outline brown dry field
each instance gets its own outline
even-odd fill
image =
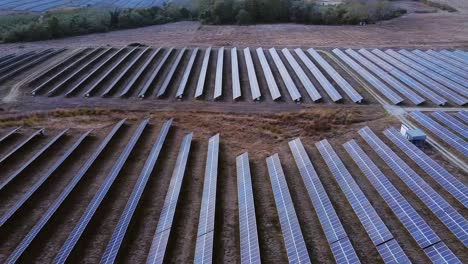
[[[114,123],[125,117],[129,118],[125,125],[93,166],[28,251],[23,263],[50,263],[97,191],[141,120],[151,117],[151,124],[145,131],[103,203],[84,234],[72,256],[72,263],[95,263],[99,261],[136,182],[145,160],[164,120],[174,117],[174,123],[136,212],[118,258],[120,263],[141,263],[145,261],[158,220],[183,136],[194,131],[194,138],[182,187],[168,249],[167,263],[190,263],[193,259],[203,184],[208,138],[217,133],[221,133],[221,142],[217,198],[214,258],[216,263],[240,263],[240,255],[235,156],[249,151],[262,263],[286,263],[287,259],[265,158],[278,152],[312,262],[333,263],[333,257],[288,146],[287,142],[297,137],[301,138],[325,188],[360,258],[363,263],[382,263],[379,255],[314,145],[318,141],[327,137],[369,200],[413,263],[429,263],[428,259],[362,173],[349,157],[341,145],[348,140],[355,138],[390,180],[456,255],[464,262],[468,263],[468,251],[393,172],[357,135],[357,130],[368,125],[458,211],[468,218],[468,211],[428,175],[387,140],[381,132],[386,128],[400,124],[396,118],[391,117],[367,92],[363,92],[370,102],[364,105],[324,103],[320,105],[266,102],[240,102],[185,101],[181,102],[131,99],[111,100],[75,98],[66,100],[62,97],[44,99],[27,95],[28,89],[19,90],[14,100],[0,104],[0,137],[15,126],[23,125],[21,132],[4,143],[0,149],[0,158],[35,129],[45,127],[47,134],[30,144],[9,162],[0,166],[0,180],[19,167],[37,150],[62,129],[72,128],[65,138],[34,164],[0,195],[0,216],[8,209],[85,130],[95,129],[92,135],[15,216],[8,225],[0,229],[0,263],[4,261],[79,169]],[[0,52],[13,52],[54,47],[70,48],[108,46],[122,46],[136,42],[148,45],[169,47],[194,46],[280,47],[367,48],[377,47],[430,48],[468,48],[468,16],[463,10],[454,14],[442,12],[421,14],[411,13],[400,18],[363,27],[351,26],[259,25],[246,27],[230,26],[207,26],[194,22],[185,22],[40,42],[0,45]],[[454,166],[430,146],[423,150],[439,162],[464,183],[468,184],[466,174]],[[26,73],[0,87],[0,98],[8,94],[13,84],[27,78]]]

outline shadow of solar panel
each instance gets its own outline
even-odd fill
[[[26,145],[37,137],[43,134],[45,130],[44,128],[41,129],[36,131],[23,141],[17,145],[0,159],[0,164],[4,163],[5,161],[9,159],[13,156]]]
[[[367,127],[366,127],[358,131],[361,136],[395,173],[424,203],[447,227],[466,247],[468,244],[468,223],[465,218],[461,215],[414,171],[386,145]]]
[[[466,207],[468,207],[468,188],[444,168],[432,159],[422,151],[411,143],[405,138],[394,128],[389,128],[383,133],[400,149],[421,168],[446,190]]]
[[[308,253],[293,204],[281,165],[278,154],[266,158],[268,171],[272,186],[275,201],[280,222],[287,254],[290,263],[310,263],[310,259]]]
[[[161,71],[167,61],[173,52],[175,48],[170,48],[159,62],[158,65],[153,71],[150,76],[146,81],[140,91],[138,96],[141,98],[145,97],[147,92],[152,85],[154,84],[155,80]]]
[[[153,171],[170,128],[172,124],[172,119],[164,123],[156,141],[152,148],[136,183],[119,220],[115,228],[111,238],[101,259],[101,263],[114,263],[127,231],[128,227],[144,191],[147,183]]]
[[[163,83],[159,89],[156,96],[158,97],[162,97],[166,92],[168,88],[174,77],[174,75],[179,66],[180,63],[182,59],[186,52],[187,48],[184,48],[180,50],[175,60],[174,62],[173,60],[172,66],[167,74],[165,79]]]

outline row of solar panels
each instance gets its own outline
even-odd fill
[[[0,83],[3,83],[20,74],[41,63],[65,51],[65,49],[59,49],[57,50],[51,49],[40,51],[33,51],[21,54],[11,54],[0,57]]]
[[[343,147],[417,243],[427,256],[434,263],[462,263],[389,180],[355,140],[349,140]],[[333,148],[327,140],[322,140],[315,145],[376,248],[385,263],[411,263],[404,251],[373,207]],[[360,263],[359,259],[308,155],[300,139],[296,139],[288,143],[312,203],[317,214],[330,247],[337,263]],[[468,221],[433,189],[367,126],[358,132],[374,151],[419,198],[448,229],[467,247],[468,241]],[[310,259],[287,185],[278,154],[267,158],[267,164],[288,258],[290,263],[310,263]],[[241,237],[241,258],[243,263],[260,263],[258,242],[255,219],[255,213],[248,161],[248,156],[245,154],[237,158],[237,167],[239,191],[239,213]],[[442,187],[449,192],[466,207],[468,203],[468,188],[436,162],[408,141],[393,127],[384,132],[385,136],[409,157]]]
[[[452,116],[445,112],[438,111],[431,114],[436,120],[425,114],[419,111],[414,111],[409,115],[414,119],[421,125],[445,143],[463,155],[464,157],[468,157],[468,143],[466,140],[468,137],[468,126],[465,124],[468,124],[468,111],[463,111],[459,112],[455,115],[459,118]]]
[[[148,7],[157,5],[161,5],[163,1],[159,0],[0,0],[0,10],[30,11],[35,12],[44,12],[48,10],[53,9],[64,7],[84,7],[88,6],[107,7],[137,8],[142,7]]]
[[[343,51],[339,49],[334,49],[333,53],[343,61],[361,77],[389,101],[394,104],[400,104],[407,100],[416,105],[422,104],[428,101],[436,105],[444,105],[450,102],[453,104],[463,106],[468,102],[468,60],[465,52],[459,51],[449,51],[443,50],[439,52],[429,50],[425,52],[418,50],[409,51],[405,50],[401,50],[397,52],[391,49],[384,51],[377,49],[370,51],[365,49],[361,49],[357,51],[350,49]]]
[[[247,70],[248,84],[252,100],[260,100],[262,96],[259,82],[259,78],[265,78],[269,94],[274,101],[288,96],[292,101],[301,101],[303,96],[307,96],[314,102],[321,101],[323,96],[311,80],[315,79],[330,99],[334,102],[343,101],[343,96],[337,91],[337,87],[355,103],[361,103],[363,98],[316,50],[310,49],[305,52],[300,49],[295,49],[293,53],[288,49],[281,50],[284,61],[277,50],[272,48],[266,52],[261,48],[256,49],[254,53],[247,47],[239,54],[237,48],[233,48],[226,54],[225,48],[219,48],[215,55],[213,49],[209,48],[204,51],[201,68],[197,74],[195,63],[198,56],[202,56],[199,48],[189,49],[157,49],[132,47],[134,48],[122,48],[116,51],[110,48],[90,49],[79,50],[68,60],[62,61],[63,66],[60,71],[51,70],[40,74],[31,81],[30,85],[34,86],[32,94],[46,94],[51,97],[63,93],[67,96],[72,96],[84,90],[83,95],[87,97],[99,94],[104,97],[116,94],[120,97],[127,97],[136,91],[140,98],[155,96],[160,97],[168,96],[170,86],[174,84],[177,88],[175,97],[180,99],[187,96],[187,88],[191,79],[196,82],[194,98],[199,98],[207,93],[208,79],[211,61],[215,62],[216,69],[213,74],[215,78],[213,95],[212,99],[216,100],[222,98],[227,89],[232,88],[232,99],[236,100],[242,97],[246,98],[250,96],[242,93],[240,54]],[[229,73],[225,66],[225,56],[230,56],[231,65]],[[225,72],[231,76],[232,87],[226,86]],[[281,94],[279,83],[283,83],[288,95]],[[256,55],[261,65],[256,65],[252,55]],[[160,78],[163,82],[156,88],[156,83]],[[273,74],[276,68],[279,73],[278,77]],[[188,55],[188,63],[182,63]],[[271,56],[271,61],[267,60],[267,56]],[[180,70],[182,78],[178,78]],[[301,92],[303,86],[305,93]],[[211,60],[211,56],[217,57]],[[288,66],[292,69],[290,73]]]
[[[410,234],[433,262],[459,263],[457,258],[410,204],[405,199],[355,141],[351,140],[343,145],[346,151],[369,180]],[[383,259],[387,263],[409,263],[408,258],[349,172],[346,167],[327,140],[319,141],[316,146],[336,181]],[[375,152],[457,238],[467,247],[468,241],[468,222],[416,172],[367,127],[358,131],[361,136]],[[300,139],[288,143],[335,259],[339,263],[359,263],[359,259]],[[278,154],[266,159],[288,258],[290,262],[307,264],[310,260]],[[219,144],[219,134],[209,140],[194,263],[212,263],[213,253]],[[238,189],[241,258],[243,263],[260,263],[260,257],[254,203],[248,153],[236,158]],[[183,139],[148,257],[147,263],[163,263],[193,135],[188,133]],[[171,126],[172,119],[163,125],[148,157],[102,258],[102,262],[113,263],[117,256],[130,222],[152,172]],[[55,262],[65,262],[109,191],[148,124],[148,120],[144,120],[140,124],[56,257]],[[384,131],[384,135],[442,187],[466,207],[468,203],[468,188],[448,171],[408,141],[396,130],[392,128]],[[17,262],[44,227],[56,213],[73,190],[124,124],[123,119],[114,127],[28,234],[9,257],[7,263]],[[0,219],[0,228],[12,217],[90,135],[91,131],[86,131],[73,144],[49,169]],[[0,192],[51,147],[58,144],[68,130],[63,130],[47,143],[16,171],[4,179],[0,188]],[[20,151],[24,146],[43,133],[44,129],[39,129],[2,157],[0,165]],[[15,128],[1,138],[0,143],[18,132],[21,128]]]

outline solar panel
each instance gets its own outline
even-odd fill
[[[309,70],[314,76],[333,101],[333,102],[337,102],[343,99],[342,97],[328,80],[317,67],[307,56],[303,51],[303,50],[298,48],[294,50],[296,53]]]
[[[357,131],[364,139],[395,173],[420,199],[461,242],[466,246],[468,245],[468,223],[465,218],[461,215],[443,198],[400,158],[367,127]]]
[[[6,65],[0,68],[0,75],[1,75],[5,74],[14,69],[21,66],[22,65],[27,62],[33,60],[51,52],[51,49],[49,49],[36,53],[30,54],[30,55],[20,59],[14,60],[13,62]]]
[[[301,95],[298,90],[281,59],[278,54],[275,48],[271,48],[270,47],[269,52],[279,72],[292,100],[295,101],[300,101],[301,99]]]
[[[116,134],[123,125],[126,119],[119,122],[113,127],[111,131],[102,142],[95,151],[81,168],[80,170],[69,183],[62,192],[59,196],[52,204],[39,220],[15,249],[11,255],[8,258],[6,262],[9,263],[16,263],[20,257],[21,257],[32,242],[38,235],[44,227],[48,222],[54,215],[65,200],[93,164]]]
[[[169,120],[164,123],[161,130],[141,171],[139,177],[127,202],[127,204],[115,228],[112,236],[101,259],[101,263],[114,263],[119,251],[131,220],[140,200],[150,176],[153,172],[168,133],[173,121]]]
[[[173,78],[175,73],[178,68],[183,57],[184,56],[187,49],[188,48],[182,48],[184,49],[180,50],[175,60],[172,64],[172,66],[167,74],[165,79],[158,92],[157,91],[157,96],[158,98],[163,96],[166,93],[167,89],[171,82]]]
[[[328,74],[343,90],[350,98],[353,102],[357,103],[361,103],[363,99],[361,95],[333,68],[327,61],[323,59],[321,55],[318,52],[311,48],[307,50],[308,52],[316,61]]]
[[[75,50],[70,54],[63,58],[60,62],[56,63],[51,67],[46,69],[46,70],[41,72],[34,77],[30,82],[31,83],[35,83],[42,79],[43,78],[48,76],[57,70],[59,71],[62,69],[67,67],[66,65],[70,63],[73,64],[74,61],[84,54],[88,53],[89,50],[92,50],[91,53],[96,51],[96,49],[86,48],[79,48]],[[13,57],[11,54],[0,58],[0,62],[4,61],[6,59]]]
[[[178,200],[185,172],[193,134],[192,132],[184,137],[178,156],[171,180],[171,181],[159,219],[155,234],[154,235],[151,247],[147,259],[147,264],[163,263],[169,237],[172,226]]]
[[[255,70],[254,65],[251,54],[249,48],[245,48],[244,51],[244,55],[247,67],[248,74],[250,87],[251,88],[252,98],[254,100],[260,100],[261,94]]]
[[[218,49],[217,65],[216,69],[215,82],[214,95],[213,99],[215,100],[222,96],[223,80],[224,57],[224,47],[222,47]]]
[[[155,52],[153,52],[151,56],[147,56],[144,63],[136,73],[132,75],[132,77],[120,94],[119,97],[122,97],[127,96],[130,91],[130,90],[137,81],[143,74],[148,68],[149,65],[160,52],[162,48],[158,48]]]
[[[0,191],[2,190],[9,184],[18,176],[32,164],[62,138],[69,129],[65,129],[57,135],[32,156],[30,159],[22,164],[21,167],[16,170],[11,174],[1,181],[0,186]]]
[[[66,96],[69,96],[75,93],[75,91],[76,91],[82,87],[82,85],[92,78],[94,76],[102,69],[121,53],[126,53],[125,51],[125,47],[123,47],[115,52],[104,60],[100,62],[97,66],[92,68],[90,72],[89,72],[84,75],[80,75],[79,82],[78,82],[71,88],[67,91]],[[100,55],[99,58],[95,58],[99,60],[101,56]],[[75,75],[76,74],[81,71],[79,70]],[[86,65],[86,69],[87,67],[89,65]]]
[[[43,135],[45,129],[42,128],[42,129],[36,131],[23,141],[17,145],[0,159],[0,165],[7,160],[21,149],[27,144],[40,135]]]
[[[429,77],[435,80],[456,92],[468,97],[468,90],[462,85],[456,82],[455,79],[448,78],[438,72],[426,67],[428,64],[425,63],[424,66],[413,59],[417,59],[417,56],[414,56],[414,54],[409,53],[412,57],[411,59],[402,55],[402,54],[398,53],[393,50],[386,50],[385,53],[391,56],[399,61],[404,63],[414,69],[415,69]],[[373,52],[379,55],[379,50],[373,50]]]
[[[468,188],[461,182],[445,169],[404,137],[394,128],[389,128],[383,133],[399,148],[421,168],[466,207],[468,207]]]
[[[112,51],[112,48],[108,48],[103,50],[99,49],[96,49],[99,51],[96,56],[74,71],[68,76],[63,80],[51,88],[47,93],[48,96],[53,96],[62,90],[66,84],[70,83],[73,80],[80,74],[85,72],[88,68],[100,59]],[[74,92],[73,89],[70,93],[70,94]]]
[[[377,191],[401,222],[421,248],[425,248],[441,241],[437,235],[426,222],[395,187],[356,142],[355,140],[347,141],[343,146],[353,160]]]
[[[406,50],[399,50],[398,53],[405,56],[418,63],[447,78],[460,84],[461,85],[465,86],[468,81],[468,79],[458,75],[441,67],[426,59],[417,55]]]
[[[138,96],[141,98],[143,98],[145,97],[147,92],[150,87],[155,81],[155,80],[174,50],[174,48],[170,48],[166,54],[163,57],[156,68],[153,71],[150,76],[146,81],[140,91]]]
[[[59,251],[54,261],[56,263],[64,263],[68,258],[70,254],[73,250],[98,208],[101,204],[108,192],[127,160],[149,122],[149,119],[142,121],[126,146],[124,150],[99,189],[89,204],[87,208]]]
[[[0,144],[9,138],[14,134],[20,130],[21,128],[22,127],[17,127],[15,128],[14,128],[11,130],[6,134],[0,138]]]
[[[211,51],[212,48],[210,47],[207,49],[206,49],[203,61],[202,66],[199,77],[195,94],[195,98],[197,98],[203,95],[206,78],[209,62]]]
[[[339,185],[359,219],[373,243],[379,249],[379,253],[383,253],[382,258],[388,260],[388,263],[395,262],[397,258],[391,258],[396,256],[401,257],[404,263],[411,263],[397,243],[389,246],[383,246],[386,244],[395,241],[393,236],[357,184],[341,160],[327,140],[323,140],[315,144]]]
[[[70,156],[81,144],[89,135],[91,132],[91,130],[82,135],[48,170],[22,197],[10,208],[9,208],[5,214],[0,217],[0,227],[4,225],[31,197],[42,185],[46,181],[50,178],[50,177]]]
[[[439,66],[440,67],[445,69],[456,74],[465,78],[468,78],[468,73],[463,70],[449,64],[433,56],[423,52],[420,50],[414,50],[411,52]]]
[[[434,263],[445,263],[449,264],[462,263],[457,257],[444,243],[441,242],[433,246],[426,248],[424,251]]]
[[[233,95],[233,99],[235,100],[241,97],[241,91],[239,75],[239,66],[238,61],[237,48],[232,48],[231,51],[231,63],[232,75]]]
[[[288,256],[289,263],[310,263],[310,259],[308,253],[293,204],[286,181],[284,173],[280,163],[278,154],[271,156],[266,159],[267,165],[272,187],[277,210],[287,254]]]
[[[377,249],[380,255],[385,263],[392,263],[396,264],[405,263],[411,263],[411,262],[398,243],[395,239],[393,239],[377,246]]]
[[[52,76],[35,88],[30,94],[35,95],[42,90],[47,87],[50,87],[50,84],[57,80],[62,76],[78,65],[80,63],[87,60],[101,51],[100,49],[94,49],[94,50],[82,57],[76,60],[75,60],[69,65],[63,68],[57,73]],[[38,78],[43,77],[41,74]],[[30,81],[34,83],[34,80]]]
[[[344,53],[340,50],[336,49],[337,50],[333,50],[334,54],[338,56],[342,60],[355,71],[361,75],[364,79],[374,87],[388,99],[394,104],[399,104],[404,100],[399,95],[395,93],[392,89],[382,82],[377,78],[350,58]],[[375,74],[384,80],[393,87],[408,98],[411,101],[416,104],[419,104],[425,101],[424,99],[416,94],[410,90],[405,86],[382,70],[358,54],[353,51],[353,53],[350,53],[354,58]]]
[[[188,63],[185,69],[183,76],[176,93],[176,98],[182,98],[184,92],[191,73],[192,71],[193,66],[199,50],[199,48],[196,48],[193,50]]]
[[[468,138],[468,127],[446,112],[441,111],[437,111],[432,113],[432,116],[445,125],[465,138]]]
[[[399,70],[395,67],[373,55],[370,59],[376,64],[380,67],[388,72],[392,75],[397,78],[411,88],[427,98],[434,103],[438,105],[443,105],[447,103],[445,99],[440,96],[427,88],[405,73]]]
[[[468,60],[467,60],[462,56],[456,53],[449,51],[445,50],[441,50],[440,53],[452,59],[464,64],[466,66],[468,66]]]
[[[257,229],[255,209],[251,177],[248,152],[236,157],[237,180],[238,192],[239,214],[240,243],[241,257],[241,263],[261,263]]]
[[[313,101],[316,102],[321,101],[322,97],[300,66],[292,55],[290,51],[285,48],[281,51],[289,63],[295,73],[298,77],[302,84]]]
[[[277,85],[270,67],[264,53],[263,48],[258,48],[256,51],[266,80],[268,87],[269,90],[273,100],[276,100],[282,97],[281,96],[279,89]]]
[[[457,113],[456,116],[457,117],[461,120],[465,122],[466,123],[468,123],[468,111],[461,111]]]
[[[418,111],[415,111],[410,114],[415,120],[442,140],[449,145],[460,152],[465,156],[468,156],[468,143],[453,133],[424,114]]]
[[[214,229],[215,219],[216,198],[218,169],[219,149],[219,144],[220,138],[218,134],[210,138],[208,146],[207,161],[205,171],[205,176],[202,199],[199,219],[195,255],[194,262],[195,264],[204,263],[212,263]]]
[[[331,246],[332,251],[335,257],[336,262],[340,264],[353,264],[360,263],[360,261],[354,251],[354,249],[348,237],[345,237],[333,243]]]
[[[333,244],[334,243],[344,238],[348,237],[337,214],[333,207],[331,202],[316,172],[314,167],[305,150],[300,139],[296,139],[289,142],[289,145],[295,161],[314,207],[326,237],[331,248],[334,249]],[[336,251],[332,251],[337,262],[343,254],[341,250]],[[348,253],[348,254],[356,254],[352,246]]]
[[[460,50],[456,50],[452,52],[455,54],[457,54],[457,55],[462,57],[466,60],[468,60],[468,53]]]
[[[110,68],[104,71],[104,73],[100,76],[98,80],[92,84],[90,88],[86,91],[84,95],[87,97],[92,96],[97,88],[101,86],[102,86],[103,82],[112,74],[113,74],[116,69],[122,65],[127,58],[137,51],[137,47],[133,47],[130,51],[124,53],[124,54],[118,61],[114,62]],[[94,72],[97,73],[97,71]]]
[[[428,77],[421,73],[407,66],[381,51],[376,52],[381,58],[381,59],[372,53],[366,50],[362,49],[358,51],[371,60],[379,60],[383,59],[387,62],[391,64],[400,70],[406,73],[413,78],[423,84],[434,92],[439,94],[459,105],[465,105],[468,101],[468,99],[456,93]]]
[[[451,58],[451,56],[446,56],[445,54],[437,52],[433,50],[427,50],[426,53],[438,59],[439,59],[445,63],[446,63],[449,65],[457,67],[460,69],[465,69],[467,65],[464,63],[458,61],[458,60]]]
[[[127,75],[129,72],[140,60],[150,49],[151,48],[147,47],[131,60],[129,64],[122,70],[120,72],[118,75],[112,78],[112,82],[108,85],[107,86],[108,88],[102,93],[102,97],[110,95],[110,94],[114,88],[115,90],[116,85],[123,80],[123,77]]]

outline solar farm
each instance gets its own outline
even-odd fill
[[[58,8],[62,8],[71,7],[71,8],[92,6],[98,7],[125,8],[135,8],[157,6],[162,5],[164,1],[158,0],[40,0],[36,1],[26,0],[0,0],[0,10],[17,11],[42,12]]]
[[[113,46],[27,50],[0,56],[0,94],[2,98],[0,127],[0,263],[323,263],[466,263],[468,259],[468,178],[468,113],[466,106],[468,95],[468,52],[452,49],[369,48],[365,49],[215,46],[158,47],[134,45],[119,47]],[[403,129],[416,129],[428,137],[422,146],[415,145],[402,133]]]

